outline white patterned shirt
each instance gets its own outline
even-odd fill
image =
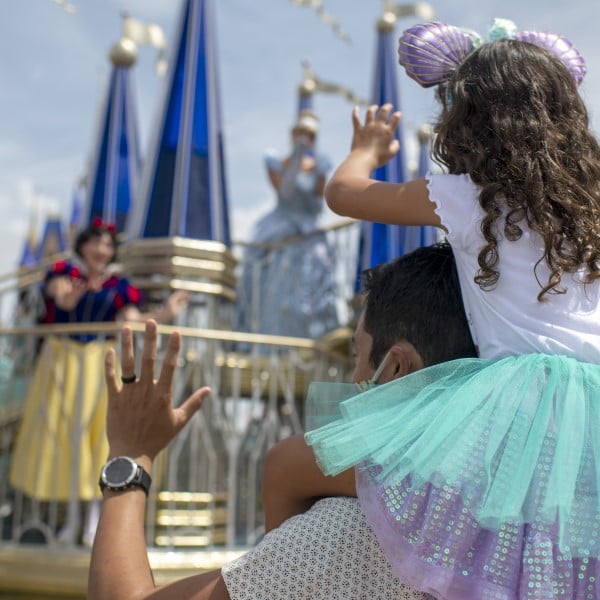
[[[324,498],[315,504],[308,512],[290,519],[277,529],[272,531],[254,548],[236,560],[222,567],[222,575],[232,600],[426,600],[432,597],[408,587],[395,577],[372,531],[363,514],[357,498]]]

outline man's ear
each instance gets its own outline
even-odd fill
[[[391,347],[389,352],[390,356],[388,363],[383,374],[387,382],[402,377],[418,370],[422,369],[424,365],[421,356],[410,342],[404,340],[395,344]]]

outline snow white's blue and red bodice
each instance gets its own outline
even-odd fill
[[[139,289],[131,285],[127,279],[113,274],[106,278],[99,290],[86,290],[73,310],[64,310],[58,307],[53,299],[43,292],[45,308],[45,313],[39,322],[44,324],[65,323],[110,322],[115,321],[119,312],[127,305],[139,305],[142,301],[142,294]],[[68,277],[75,280],[88,281],[83,269],[75,264],[67,261],[59,261],[53,265],[46,275],[44,283],[44,289],[50,280],[56,277]],[[97,339],[97,334],[83,332],[69,335],[71,338],[84,343]]]

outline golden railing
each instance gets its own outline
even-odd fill
[[[150,559],[158,583],[220,566],[255,544],[264,534],[260,487],[263,460],[267,449],[279,439],[303,431],[303,401],[310,380],[343,381],[350,377],[350,328],[343,326],[318,339],[248,333],[224,328],[222,317],[215,323],[200,296],[173,326],[159,325],[160,348],[174,328],[182,334],[183,346],[174,389],[175,403],[180,402],[195,388],[205,385],[212,387],[211,398],[180,435],[159,458],[147,510],[146,533]],[[36,325],[28,313],[9,309],[9,297],[33,291],[43,276],[44,268],[22,270],[0,277],[0,374],[0,591],[16,590],[62,597],[84,597],[89,556],[82,534],[86,504],[74,493],[65,500],[38,500],[11,486],[8,478],[15,438],[20,425],[24,402],[42,345],[50,339],[68,345],[69,336],[82,331],[95,334],[100,342],[117,339],[122,324],[92,324]],[[347,225],[332,227],[328,235],[335,236],[337,252],[353,259]],[[58,539],[69,514],[79,526],[68,538]],[[351,264],[338,268],[339,278],[355,276],[355,267]],[[346,281],[340,290],[349,304],[354,282]],[[131,323],[133,331],[142,332],[143,324]],[[86,398],[86,402],[103,402],[100,392],[97,398]],[[136,345],[143,337],[137,334]],[[97,368],[103,370],[101,359]]]

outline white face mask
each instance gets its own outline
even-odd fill
[[[341,415],[339,406],[342,402],[374,387],[389,361],[391,355],[389,350],[370,379],[355,383],[327,382],[311,382],[309,388],[305,405],[305,423],[307,432],[338,419]]]
[[[370,389],[376,385],[378,380],[382,373],[388,363],[391,355],[389,350],[385,355],[380,364],[377,368],[372,377],[369,379],[358,382],[355,384],[361,392]]]

